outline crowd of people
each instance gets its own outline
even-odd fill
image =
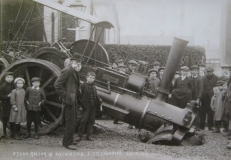
[[[197,130],[204,130],[207,122],[208,129],[215,133],[221,133],[221,125],[224,129],[222,134],[231,140],[231,66],[228,65],[222,66],[223,75],[219,77],[214,74],[214,68],[203,65],[199,66],[195,65],[188,68],[187,66],[183,66],[176,72],[170,85],[168,98],[166,102],[183,109],[186,107],[187,103],[193,100],[198,104],[199,110],[194,122],[193,127]],[[83,139],[83,135],[86,127],[87,135],[86,140],[93,141],[92,132],[95,121],[96,108],[99,108],[102,101],[98,96],[94,85],[94,81],[96,76],[94,72],[87,72],[86,81],[80,86],[80,79],[78,73],[82,67],[78,55],[74,54],[72,58],[65,60],[65,67],[61,72],[60,76],[56,80],[54,86],[61,98],[63,103],[61,123],[64,127],[63,146],[68,149],[75,150],[76,148],[75,144],[79,141]],[[9,121],[11,133],[10,137],[18,140],[22,139],[20,132],[20,122],[27,122],[27,133],[23,138],[31,138],[31,124],[34,123],[35,129],[35,139],[39,139],[38,132],[38,126],[41,125],[40,117],[41,107],[46,99],[43,89],[39,87],[40,85],[40,78],[34,77],[31,79],[32,87],[24,88],[25,80],[20,77],[14,78],[13,72],[5,72],[5,83],[0,88],[0,99],[2,102],[3,115],[1,115],[3,124],[3,133],[2,138],[6,137],[6,130],[7,124]],[[158,88],[160,87],[165,68],[160,66],[160,62],[153,62],[153,68],[148,70],[147,77],[147,81],[145,88],[151,94],[154,99],[158,93]],[[128,60],[128,67],[125,65],[123,60],[119,60],[108,67],[124,74],[130,74],[137,72],[138,62],[134,60]],[[80,120],[78,131],[78,137],[74,140],[74,135],[77,124]],[[231,148],[231,144],[228,144],[227,148]],[[118,124],[118,119],[113,122]],[[128,128],[134,128],[130,124]]]

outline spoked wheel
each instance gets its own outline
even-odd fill
[[[14,73],[14,77],[21,77],[25,79],[25,88],[32,85],[31,84],[31,79],[34,77],[38,77],[42,80],[40,86],[44,91],[46,95],[46,100],[44,104],[42,106],[41,117],[42,127],[39,128],[39,133],[42,134],[46,134],[58,127],[61,118],[61,114],[62,106],[59,99],[59,96],[55,90],[54,85],[54,83],[56,79],[60,74],[61,70],[59,67],[54,64],[47,61],[35,59],[22,59],[24,60],[19,60],[13,63],[3,71],[3,74],[0,75],[0,80],[3,81],[3,77],[4,73],[10,71]],[[23,128],[21,129],[26,129],[26,125],[21,127]]]
[[[36,51],[32,56],[32,58],[40,59],[48,61],[56,65],[61,68],[64,68],[64,61],[66,57],[66,54],[55,48],[51,47],[45,47],[43,48],[42,48]]]
[[[0,75],[4,69],[9,66],[9,65],[8,61],[4,58],[0,58]]]
[[[90,55],[91,52],[94,47],[95,43],[95,42],[90,40],[88,43],[88,40],[80,40],[75,42],[74,42],[67,48],[71,49],[72,54],[73,53],[77,53],[81,54],[81,55],[84,60],[83,64],[85,65],[88,60],[87,66],[88,65],[90,65],[96,67],[104,67],[108,65],[109,61],[109,57],[107,52],[103,46],[101,44],[97,43],[95,48],[92,54]],[[84,50],[85,50],[85,54],[83,55]],[[86,46],[86,51],[85,49]]]

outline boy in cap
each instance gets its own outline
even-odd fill
[[[3,124],[3,136],[2,134],[1,138],[5,138],[6,137],[6,133],[7,123],[9,119],[11,108],[10,100],[11,92],[15,87],[13,82],[14,78],[13,76],[13,72],[6,72],[4,76],[5,78],[5,82],[4,84],[0,86],[0,99],[2,103],[2,107],[1,109],[2,115],[1,120]],[[14,132],[14,127],[13,123],[10,123],[11,134],[11,138],[13,138],[14,135],[13,130]]]
[[[27,105],[26,110],[27,108],[27,129],[28,133],[26,134],[24,138],[28,138],[31,137],[31,125],[33,121],[35,128],[35,137],[33,138],[37,139],[39,138],[38,135],[38,126],[40,123],[40,118],[41,106],[45,101],[46,97],[44,92],[42,88],[38,87],[40,86],[40,78],[36,77],[35,77],[31,79],[32,85],[32,87],[28,87],[26,91],[26,95],[25,96]]]
[[[157,70],[153,69],[150,69],[149,72],[148,83],[149,81],[149,87],[150,91],[156,95],[157,95],[157,89],[160,85],[160,81],[157,77]]]
[[[82,107],[83,111],[78,133],[79,139],[81,141],[86,127],[87,131],[87,135],[86,139],[91,141],[95,140],[92,137],[93,126],[95,122],[95,118],[96,110],[100,108],[101,103],[101,99],[99,98],[97,93],[96,88],[94,85],[95,76],[96,76],[94,72],[88,72],[86,79],[86,82],[81,85],[82,101]]]
[[[207,67],[205,68],[206,74],[202,79],[203,81],[203,91],[201,101],[201,105],[199,113],[200,119],[200,129],[204,130],[205,126],[205,119],[207,114],[208,129],[211,130],[212,130],[213,122],[213,112],[210,105],[211,99],[214,94],[213,90],[213,86],[214,88],[216,83],[218,79],[218,77],[217,76],[213,74],[214,69],[211,67]]]
[[[184,108],[185,108],[187,103],[192,99],[192,94],[193,86],[190,79],[187,77],[187,73],[189,69],[188,68],[187,66],[183,66],[182,68],[181,66],[181,77],[177,78],[174,84],[172,94],[169,95],[169,98],[171,98],[171,103],[176,106],[183,109]]]

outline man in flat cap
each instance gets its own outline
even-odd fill
[[[136,68],[137,68],[138,64],[135,60],[129,60],[128,65],[128,70],[126,72],[127,74],[131,74],[131,73],[135,72]]]
[[[162,81],[162,77],[164,72],[165,67],[160,67],[158,71],[158,78],[160,81],[161,82]]]
[[[66,67],[62,70],[60,75],[56,80],[54,86],[56,90],[62,98],[63,100],[62,118],[61,122],[65,127],[63,141],[63,145],[66,149],[75,150],[76,150],[76,146],[72,145],[75,144],[73,137],[74,139],[74,134],[77,122],[77,116],[79,115],[78,102],[79,97],[81,97],[79,90],[80,85],[80,81],[78,73],[81,69],[81,63],[80,58],[77,54],[73,54],[73,58],[70,58],[72,64]]]
[[[222,70],[222,72],[223,72],[221,77],[219,77],[219,79],[224,81],[228,81],[230,76],[231,66],[226,64],[221,66]]]
[[[192,96],[192,100],[195,100],[200,107],[200,102],[202,97],[203,89],[203,81],[201,77],[199,75],[199,67],[197,65],[193,65],[192,67],[191,65],[191,72],[192,74],[191,79],[193,86]],[[195,122],[194,120],[194,124],[199,131],[199,114],[198,112]]]
[[[213,90],[213,86],[214,88],[218,79],[218,77],[213,73],[214,71],[215,70],[211,67],[207,67],[205,68],[206,74],[202,79],[203,81],[203,91],[201,101],[201,105],[199,113],[200,117],[200,129],[204,130],[205,128],[205,122],[206,116],[207,114],[208,129],[211,130],[212,130],[213,122],[213,112],[210,105],[211,103],[211,98],[212,98],[214,94]]]
[[[156,60],[153,64],[153,69],[154,69],[158,71],[160,67],[160,63],[157,61]]]
[[[169,98],[171,98],[171,103],[176,106],[183,109],[184,108],[185,108],[187,103],[192,99],[192,94],[193,86],[190,79],[187,77],[187,73],[189,69],[188,68],[187,66],[183,66],[182,68],[181,66],[181,77],[177,78],[174,84],[172,94],[170,94]]]

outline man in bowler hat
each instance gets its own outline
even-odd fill
[[[63,141],[63,145],[66,149],[75,150],[76,150],[76,146],[73,145],[76,144],[76,142],[74,142],[74,135],[75,129],[77,122],[77,118],[78,112],[80,112],[78,108],[78,100],[81,95],[80,94],[79,89],[80,85],[80,81],[78,73],[81,69],[81,63],[80,58],[77,54],[73,54],[73,58],[70,58],[72,64],[66,67],[62,70],[60,75],[56,80],[54,86],[56,90],[62,98],[63,102],[62,117],[61,123],[65,126]]]

